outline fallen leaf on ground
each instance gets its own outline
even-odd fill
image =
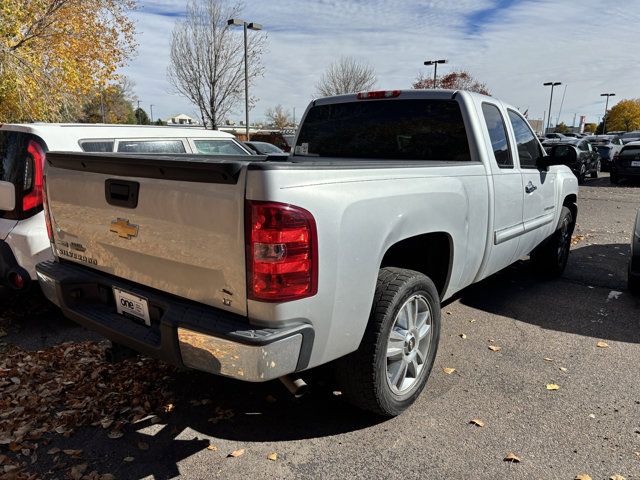
[[[109,438],[114,439],[118,439],[124,436],[124,433],[119,431],[113,431],[108,434],[108,436]]]
[[[445,368],[443,368],[443,372],[448,375],[451,374],[457,370],[455,368],[451,368],[447,367]]]
[[[274,452],[269,454],[268,454],[267,458],[272,461],[276,461],[278,458],[278,454]]]
[[[466,334],[463,333],[459,335],[461,337],[459,338],[465,339],[467,338]]]
[[[592,477],[585,473],[581,473],[581,474],[575,476],[574,480],[592,480]]]
[[[517,455],[512,452],[510,452],[505,456],[504,461],[508,461],[513,463],[517,463],[521,462],[521,460]]]
[[[567,372],[567,368],[563,367],[559,367],[559,370],[563,372]]]
[[[102,474],[99,478],[99,480],[115,480],[115,479],[114,475],[110,474]]]
[[[47,454],[52,455],[54,455],[62,451],[61,450],[61,449],[56,447],[54,448],[52,448],[47,451]]]
[[[552,362],[553,360],[553,359],[549,357],[545,357],[544,360],[548,362]]]
[[[501,347],[499,346],[491,345],[487,348],[492,351],[497,352],[501,350]]]
[[[449,311],[444,312],[447,314],[445,315],[452,315],[452,313],[453,312]]]
[[[63,450],[63,451],[66,455],[73,456],[77,456],[81,455],[82,451],[83,450],[68,449]]]
[[[473,419],[468,423],[473,424],[479,427],[484,427],[485,423],[482,420],[478,419]]]
[[[596,346],[600,348],[609,348],[609,346],[606,342],[602,341],[598,341],[600,342],[597,342]]]
[[[547,390],[558,390],[560,388],[559,385],[555,384],[547,384],[546,387]]]
[[[134,457],[130,456],[123,458],[123,461],[129,463],[134,461],[135,459]]]
[[[174,404],[170,403],[166,405],[165,404],[164,409],[165,413],[169,413],[173,411],[175,407],[174,408]]]
[[[149,444],[145,442],[139,442],[138,444],[138,448],[141,450],[148,450],[149,448]]]
[[[245,453],[245,449],[239,449],[232,452],[227,456],[230,457],[236,458],[241,456]]]
[[[277,400],[274,396],[269,394],[265,397],[265,401],[267,401],[269,403],[276,403],[277,401]]]
[[[624,479],[626,478],[619,474],[615,474],[610,477],[610,480],[626,480]]]
[[[218,451],[218,449],[215,445],[209,444],[207,447],[208,450],[213,451]]]
[[[469,320],[469,323],[473,323],[476,322],[476,319],[473,319]]]

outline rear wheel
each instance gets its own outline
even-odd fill
[[[599,159],[595,168],[591,173],[590,176],[592,178],[598,178],[599,174],[601,171],[601,162]]]
[[[423,274],[410,270],[388,267],[380,270],[373,304],[367,328],[358,350],[336,362],[336,375],[344,396],[349,402],[360,408],[387,417],[399,415],[414,402],[424,388],[433,365],[438,345],[440,329],[440,306],[439,295],[433,282]]]
[[[534,250],[531,254],[531,260],[536,271],[540,274],[546,277],[552,278],[560,276],[564,271],[567,263],[570,250],[571,240],[575,224],[572,214],[568,207],[563,205],[557,229],[552,236]]]

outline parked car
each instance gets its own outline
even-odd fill
[[[616,184],[621,180],[626,179],[640,179],[640,141],[625,144],[618,154],[614,156],[611,166],[610,179],[611,183]]]
[[[566,165],[569,166],[577,178],[579,183],[584,183],[587,175],[593,178],[597,178],[601,169],[601,162],[600,157],[596,149],[585,139],[574,139],[568,138],[565,140],[547,141],[542,144],[549,153],[553,147],[563,147],[557,150],[557,156],[566,159]],[[575,149],[575,155],[567,152],[568,149]]]
[[[610,171],[611,164],[615,155],[622,149],[623,144],[620,138],[614,135],[595,135],[586,137],[586,139],[590,142],[600,155],[602,170],[605,171]]]
[[[287,156],[288,154],[281,149],[274,145],[266,142],[250,141],[248,142],[246,141],[242,143],[250,149],[253,153],[261,155],[278,155]]]
[[[250,135],[250,140],[253,141],[266,142],[276,146],[285,152],[290,152],[291,148],[282,132],[278,130],[261,130],[257,132]]]
[[[548,140],[568,140],[568,136],[567,138],[564,134],[558,133],[548,133],[543,137]]]
[[[625,144],[632,142],[640,141],[640,131],[631,131],[633,132],[629,132],[623,133],[620,137],[624,145]]]
[[[76,153],[49,154],[46,171],[47,216],[56,259],[37,265],[44,293],[70,318],[120,344],[182,366],[256,383],[285,376],[289,385],[299,372],[334,361],[343,398],[380,415],[396,416],[414,402],[425,385],[435,359],[440,332],[440,303],[465,287],[496,272],[529,253],[533,267],[544,276],[559,276],[566,267],[577,211],[578,182],[569,169],[545,153],[526,120],[516,109],[488,96],[463,91],[399,90],[368,92],[314,100],[305,113],[292,155],[286,161],[238,157],[207,161],[207,168],[193,157],[157,158],[135,157],[135,177],[124,168],[118,155],[94,157]],[[125,205],[119,201],[123,192],[136,197]]]
[[[628,278],[628,287],[631,292],[636,295],[640,295],[640,208],[636,214],[635,227],[633,230],[631,242],[631,258],[629,263]]]
[[[232,135],[212,130],[122,125],[99,125],[43,124],[36,123],[23,125],[9,124],[0,125],[0,219],[0,284],[18,290],[26,289],[35,277],[35,266],[37,262],[51,258],[50,245],[46,232],[42,201],[43,182],[42,173],[46,155],[49,150],[98,152],[149,153],[196,153],[238,155],[250,155],[249,151],[239,144]]]
[[[566,137],[575,138],[581,138],[580,134],[578,133],[568,132],[570,133],[566,133],[562,134]]]

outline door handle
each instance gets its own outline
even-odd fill
[[[535,186],[530,180],[529,182],[525,188],[526,193],[531,193],[537,190],[537,186]]]

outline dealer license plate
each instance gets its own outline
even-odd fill
[[[631,164],[632,167],[640,167],[640,161],[632,161]]]
[[[147,299],[138,296],[114,287],[113,288],[117,310],[118,313],[126,316],[131,316],[143,320],[147,326],[151,326]]]

